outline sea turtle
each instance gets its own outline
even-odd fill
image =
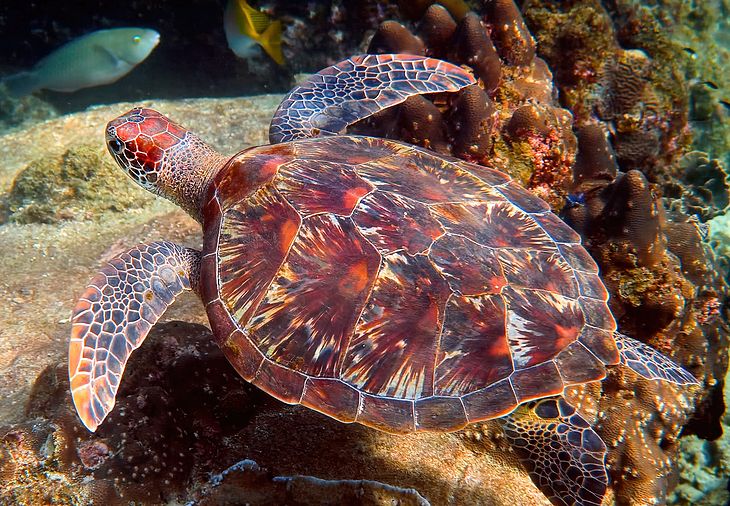
[[[290,93],[276,112],[270,130],[271,145],[247,149],[231,157],[220,155],[191,133],[154,110],[135,108],[107,124],[107,147],[122,168],[141,186],[175,202],[203,225],[203,252],[166,242],[142,244],[112,259],[92,280],[74,310],[69,353],[70,382],[74,404],[83,423],[93,432],[112,409],[125,363],[169,305],[183,290],[195,290],[205,305],[216,342],[241,376],[285,403],[299,403],[341,421],[359,423],[393,433],[458,430],[473,422],[499,418],[506,434],[535,481],[555,504],[599,505],[606,490],[605,445],[581,415],[561,395],[566,386],[604,379],[607,367],[623,363],[644,377],[682,384],[696,383],[693,376],[653,349],[618,333],[595,262],[581,245],[579,236],[550,211],[548,205],[500,172],[392,140],[339,134],[349,125],[414,94],[454,91],[475,83],[468,71],[436,59],[401,55],[356,56],[320,72]]]

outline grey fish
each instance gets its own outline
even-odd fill
[[[160,35],[155,30],[143,28],[114,28],[92,32],[69,42],[54,51],[36,63],[32,69],[7,77],[2,81],[7,87],[10,93],[16,97],[26,95],[41,89],[68,92],[114,82],[128,73],[146,58],[159,43]]]

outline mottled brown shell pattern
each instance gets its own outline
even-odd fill
[[[546,204],[498,171],[435,155],[412,146],[388,140],[348,136],[309,139],[252,149],[235,156],[213,181],[204,211],[203,296],[217,340],[241,376],[286,403],[300,403],[344,422],[358,422],[390,432],[457,430],[469,423],[506,415],[522,402],[561,393],[566,385],[603,379],[606,365],[619,362],[613,335],[616,325],[606,303],[608,296],[594,262],[579,243],[579,236],[551,212]]]

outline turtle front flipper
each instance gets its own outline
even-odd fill
[[[606,448],[604,443],[587,422],[570,404],[561,397],[537,400],[521,405],[511,414],[500,419],[505,434],[519,458],[528,471],[533,481],[554,504],[564,506],[600,506],[607,487],[608,480],[605,464]]]
[[[382,110],[403,102],[410,96],[424,94],[457,91],[476,82],[473,76],[459,66],[432,58],[401,54],[355,56],[320,71],[292,90],[284,99],[275,113],[270,126],[269,140],[272,144],[303,138],[344,133],[347,127]]]
[[[117,391],[124,368],[131,352],[140,346],[152,327],[180,293],[186,290],[197,290],[199,278],[200,252],[168,242],[156,242],[149,244],[141,244],[111,260],[91,281],[75,307],[72,319],[72,330],[69,348],[69,371],[71,391],[75,407],[83,423],[93,432],[113,408]]]
[[[680,385],[698,385],[699,383],[693,375],[664,355],[653,348],[634,339],[617,332],[614,336],[620,357],[620,363],[628,367],[644,378],[653,380],[657,379]]]

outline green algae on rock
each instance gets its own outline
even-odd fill
[[[141,207],[151,202],[152,197],[125,178],[120,178],[116,167],[105,151],[95,144],[81,144],[70,148],[62,156],[36,159],[17,175],[9,192],[5,197],[2,207],[3,220],[19,223],[53,223],[63,220],[95,219],[107,211],[121,212]]]
[[[11,129],[17,129],[27,125],[56,117],[58,114],[52,106],[39,98],[32,95],[18,98],[12,97],[4,86],[0,84],[0,134]]]

